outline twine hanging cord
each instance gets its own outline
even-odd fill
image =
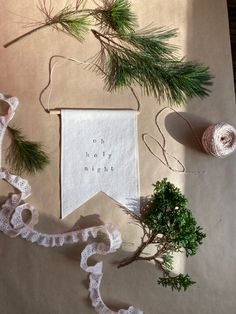
[[[96,64],[92,62],[89,62],[90,59],[83,61],[78,60],[74,58],[68,57],[61,55],[55,55],[50,58],[49,63],[49,75],[48,82],[41,92],[40,91],[39,100],[40,104],[46,113],[50,113],[51,109],[50,108],[50,103],[53,87],[52,85],[53,75],[57,67],[64,64],[65,62],[70,61],[74,62],[78,65],[84,65],[86,69],[90,69],[94,67],[98,69],[103,72],[102,68],[100,67]],[[136,110],[138,113],[140,112],[141,104],[137,95],[132,87],[129,87],[129,88],[133,95],[137,103],[137,107]],[[48,90],[49,89],[46,106],[44,105],[43,98],[44,93]],[[58,61],[53,64],[54,59],[57,59],[55,58],[62,59],[62,61]]]

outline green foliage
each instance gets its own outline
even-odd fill
[[[135,14],[131,10],[131,5],[128,0],[104,0],[101,7],[94,12],[93,16],[98,20],[100,28],[104,31],[114,31],[121,35],[124,35],[130,32],[133,32],[135,27],[137,26],[137,19]]]
[[[183,288],[184,290],[184,291],[190,286],[194,284],[195,282],[191,280],[191,278],[187,273],[186,275],[180,274],[180,275],[173,277],[168,276],[162,277],[159,278],[158,283],[164,287],[171,287],[172,291],[174,290],[181,291]]]
[[[131,32],[122,37],[123,40],[132,45],[139,50],[151,55],[155,55],[158,61],[162,60],[163,58],[172,60],[177,58],[176,54],[178,47],[168,42],[171,39],[177,36],[177,29],[169,29],[162,27],[158,28],[147,29],[149,28],[136,32]]]
[[[173,256],[171,254],[167,254],[163,256],[163,261],[162,265],[164,269],[168,271],[173,270]]]
[[[24,172],[33,174],[38,171],[43,169],[49,162],[49,159],[45,152],[42,149],[42,145],[38,143],[28,141],[23,135],[19,129],[12,128],[8,127],[11,135],[11,143],[6,159],[11,166],[14,171],[20,174]]]
[[[197,97],[203,98],[209,95],[209,88],[212,84],[212,78],[208,67],[196,62],[188,62],[177,56],[178,48],[168,42],[177,35],[176,29],[154,28],[136,31],[137,26],[137,20],[136,16],[131,9],[131,4],[129,0],[101,0],[95,9],[85,9],[86,0],[78,0],[73,4],[68,4],[60,11],[54,15],[52,14],[53,10],[51,4],[47,8],[46,0],[42,0],[39,7],[45,19],[45,23],[40,23],[38,27],[4,45],[6,47],[42,28],[50,26],[62,31],[82,41],[89,30],[93,19],[97,28],[91,30],[95,37],[100,42],[101,48],[99,52],[94,58],[94,67],[90,67],[97,71],[103,76],[106,89],[110,91],[126,88],[131,88],[137,84],[145,94],[166,100],[173,104],[179,105],[186,102],[188,98]]]
[[[167,31],[166,35],[162,32],[159,39],[159,33],[151,35],[137,35],[134,33],[129,36],[123,37],[126,44],[129,43],[131,47],[114,43],[105,40],[97,32],[97,37],[102,43],[103,48],[106,50],[105,59],[103,54],[102,61],[100,65],[104,78],[106,86],[109,91],[130,87],[133,85],[139,85],[145,94],[166,99],[171,103],[179,104],[186,102],[187,98],[197,96],[202,98],[208,95],[209,91],[207,87],[211,85],[211,76],[208,68],[198,63],[184,61],[176,59],[175,51],[173,46],[167,44],[165,39],[174,34],[174,32]]]
[[[83,41],[86,35],[90,29],[91,23],[90,14],[81,14],[83,9],[82,9],[84,5],[84,1],[77,1],[75,7],[69,3],[61,10],[55,15],[51,16],[53,9],[51,6],[47,8],[45,0],[43,2],[39,2],[39,8],[42,14],[45,18],[45,21],[48,26],[51,26],[58,30],[60,30],[74,37],[79,41]]]
[[[204,97],[208,95],[209,91],[208,87],[212,84],[212,77],[209,72],[209,68],[199,63],[193,62],[187,62],[177,57],[178,48],[174,45],[170,44],[169,40],[177,35],[176,29],[154,28],[135,31],[136,18],[130,10],[130,3],[126,0],[118,0],[116,1],[108,1],[110,6],[108,10],[104,10],[106,14],[100,16],[100,24],[102,33],[92,30],[95,36],[101,42],[101,54],[99,67],[104,78],[106,88],[110,91],[133,86],[138,84],[147,95],[152,95],[157,98],[167,99],[170,103],[179,104],[186,102],[187,98],[191,98],[195,96]],[[117,19],[113,20],[112,15],[117,16]],[[115,32],[109,33],[110,29]]]
[[[202,232],[202,228],[198,226],[189,208],[187,199],[175,185],[165,179],[158,181],[154,185],[154,193],[152,197],[148,197],[142,208],[141,216],[134,213],[129,214],[134,220],[143,230],[143,234],[140,245],[132,255],[119,263],[118,267],[124,267],[131,263],[139,260],[144,261],[153,261],[160,266],[164,276],[159,278],[158,283],[165,287],[169,287],[173,290],[181,291],[182,289],[186,290],[187,288],[195,283],[188,274],[181,274],[174,277],[170,274],[173,269],[173,252],[182,252],[184,247],[186,257],[196,254],[197,250],[207,234]],[[144,250],[150,245],[155,245],[156,251],[151,255],[143,254]]]
[[[178,188],[165,179],[157,182],[154,186],[154,192],[152,200],[148,210],[143,217],[143,221],[150,230],[155,234],[159,233],[163,235],[164,239],[172,244],[172,251],[178,251],[183,247],[186,251],[187,256],[196,254],[196,252],[203,239],[206,235],[202,232],[202,228],[198,226],[196,221],[188,207],[188,201]]]

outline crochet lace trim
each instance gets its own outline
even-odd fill
[[[7,182],[20,192],[10,195],[0,209],[0,231],[11,237],[19,236],[26,240],[44,247],[55,247],[62,246],[66,244],[71,244],[90,241],[97,238],[99,232],[104,235],[104,242],[93,242],[87,245],[81,254],[80,268],[89,273],[90,284],[89,287],[90,297],[92,304],[97,313],[106,314],[140,314],[144,312],[131,306],[126,310],[121,309],[117,313],[108,308],[103,301],[100,292],[100,286],[103,273],[102,274],[103,263],[99,262],[92,266],[88,266],[87,262],[90,257],[96,254],[105,255],[112,253],[119,249],[122,243],[121,235],[116,226],[112,224],[108,224],[60,234],[48,234],[42,233],[34,229],[39,217],[38,212],[34,207],[27,203],[21,203],[28,198],[31,193],[31,188],[27,180],[15,175],[11,174],[5,169],[1,167],[1,155],[3,138],[8,124],[13,117],[18,104],[18,99],[14,97],[7,99],[4,95],[0,94],[0,99],[9,104],[9,110],[5,116],[0,116],[0,179],[7,181]],[[26,209],[32,214],[29,222],[25,223],[23,219],[23,213]]]

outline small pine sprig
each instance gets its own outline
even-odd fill
[[[10,132],[11,140],[11,144],[9,148],[8,147],[8,152],[6,158],[6,162],[10,165],[12,170],[19,174],[25,173],[34,174],[38,171],[43,170],[45,166],[49,163],[49,159],[46,153],[44,152],[40,143],[32,142],[27,140],[22,133],[20,129],[13,128],[8,126],[8,131]]]
[[[175,290],[179,291],[178,292],[182,290],[186,291],[188,287],[192,286],[195,283],[188,274],[185,275],[181,274],[177,275],[179,276],[172,277],[168,275],[167,275],[164,277],[159,277],[158,282],[158,284],[162,285],[164,287],[170,287],[172,291]]]

